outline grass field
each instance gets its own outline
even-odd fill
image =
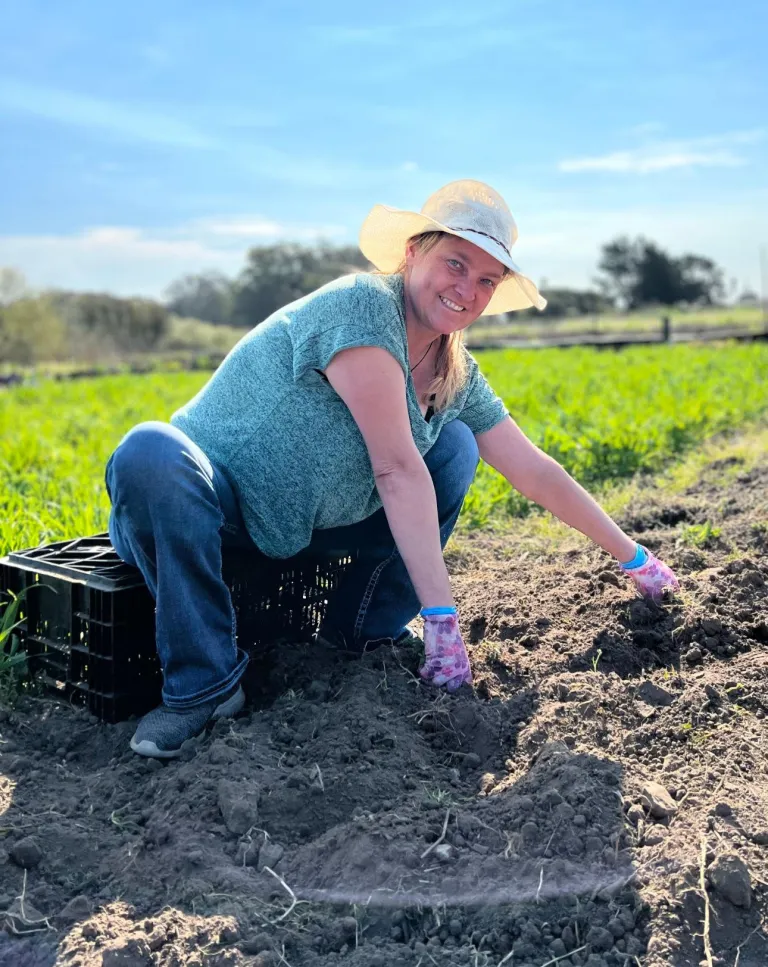
[[[616,354],[587,349],[488,352],[479,356],[482,369],[527,434],[589,488],[597,491],[608,482],[627,478],[637,472],[657,470],[702,441],[722,431],[756,423],[768,415],[768,345],[730,345],[703,346],[637,347]],[[165,419],[196,392],[208,377],[202,373],[160,373],[143,376],[117,376],[66,383],[47,383],[0,392],[0,469],[4,483],[0,492],[0,551],[104,530],[109,506],[103,485],[103,465],[124,431],[146,419]],[[527,513],[529,506],[498,475],[482,466],[465,506],[462,527],[471,528]]]

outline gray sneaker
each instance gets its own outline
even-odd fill
[[[164,705],[157,707],[142,718],[130,742],[131,749],[139,755],[155,758],[167,759],[179,756],[184,742],[200,734],[209,722],[220,718],[233,716],[241,710],[246,702],[242,686],[238,685],[232,691],[207,702],[189,709],[181,710],[172,709]]]

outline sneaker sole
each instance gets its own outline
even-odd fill
[[[215,708],[208,722],[198,735],[202,734],[209,723],[218,719],[233,716],[243,709],[245,702],[245,695],[242,687],[238,687],[237,691],[226,701]],[[182,752],[182,747],[174,750],[167,750],[159,749],[154,742],[147,740],[136,742],[134,736],[130,741],[130,747],[136,753],[145,757],[163,759],[171,759],[180,756]]]

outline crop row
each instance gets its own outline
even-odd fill
[[[478,356],[483,370],[525,432],[591,490],[639,471],[654,471],[706,438],[758,421],[768,413],[768,345],[636,347],[619,353],[585,349],[487,352]],[[105,461],[124,432],[143,419],[165,419],[197,391],[207,377],[200,373],[164,373],[141,376],[118,376],[63,384],[48,382],[0,393],[0,551],[104,530],[109,506],[102,480]],[[464,526],[482,526],[495,516],[521,515],[529,510],[526,501],[510,490],[496,473],[482,466],[465,506]]]

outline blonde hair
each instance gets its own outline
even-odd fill
[[[464,340],[464,331],[460,330],[447,335],[441,335],[435,362],[435,375],[427,391],[427,398],[435,396],[431,404],[436,412],[444,409],[451,403],[466,381],[468,369]],[[413,243],[420,254],[426,254],[433,249],[447,233],[439,231],[429,231],[410,237],[407,242]],[[405,276],[406,264],[405,257],[396,271]],[[508,269],[503,277],[510,273]]]

